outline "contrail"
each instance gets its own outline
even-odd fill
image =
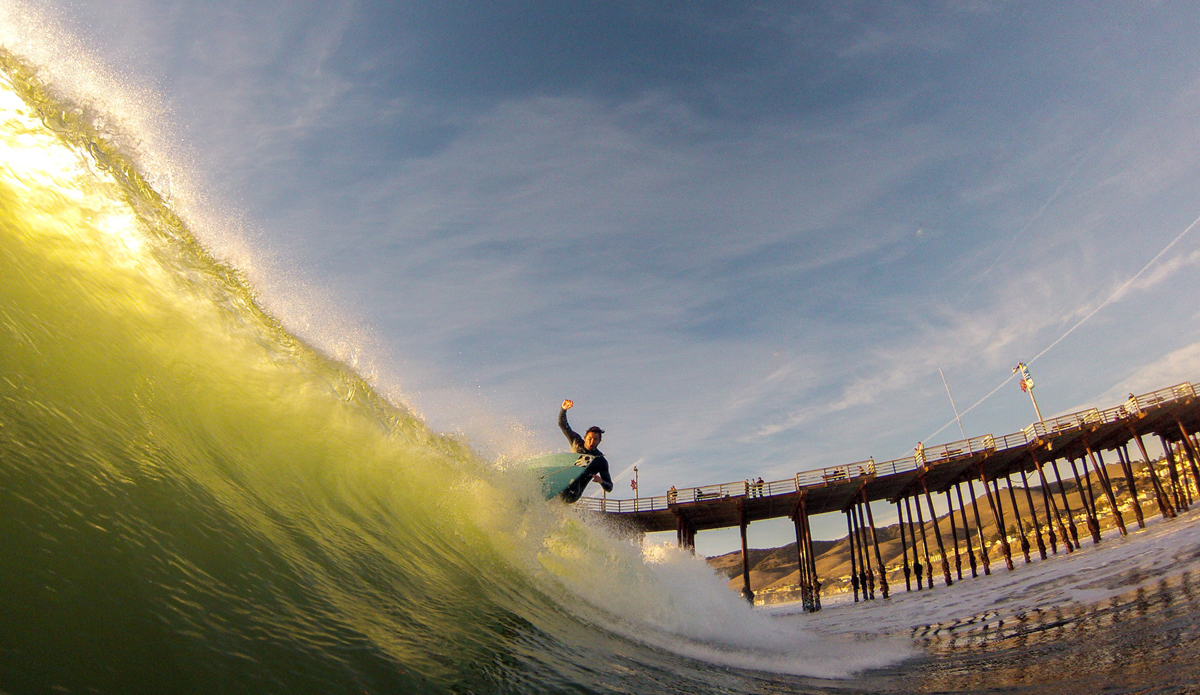
[[[1099,306],[1080,320],[1055,341],[1033,358],[1025,364],[1031,364],[1058,344],[1077,328],[1123,293],[1125,289],[1142,275],[1170,249],[1200,223],[1200,217],[1197,217],[1193,222],[1168,244],[1137,273],[1118,288]]]

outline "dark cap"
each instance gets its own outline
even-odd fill
[[[592,426],[587,430],[585,434],[594,432],[598,434],[603,435],[605,431],[597,426]]]

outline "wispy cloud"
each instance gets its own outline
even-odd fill
[[[1119,299],[1129,292],[1144,292],[1153,290],[1154,288],[1177,274],[1181,271],[1200,266],[1200,248],[1187,254],[1181,254],[1170,258],[1157,265],[1151,265],[1146,272],[1133,280],[1129,285],[1118,292],[1116,297]]]
[[[1138,394],[1188,381],[1195,382],[1200,381],[1200,339],[1190,344],[1172,351],[1149,363],[1140,366],[1127,376],[1086,402],[1078,404],[1070,410],[1075,411],[1099,404],[1103,406],[1122,402],[1128,393]]]
[[[470,12],[352,0],[329,6],[304,0],[163,5],[142,0],[72,3],[68,24],[90,35],[104,57],[164,92],[157,112],[178,119],[166,136],[192,144],[195,175],[213,182],[204,206],[232,220],[199,230],[218,246],[224,228],[254,249],[236,257],[283,319],[330,351],[377,373],[382,388],[492,451],[558,446],[553,421],[558,400],[574,395],[581,416],[610,424],[605,450],[617,461],[639,460],[647,488],[806,467],[846,457],[898,454],[952,415],[937,370],[944,369],[962,409],[978,402],[1006,379],[1015,361],[1045,354],[1035,367],[1064,404],[1193,369],[1195,304],[1168,291],[1200,263],[1191,236],[1154,258],[1198,213],[1193,184],[1200,170],[1200,63],[1190,51],[1190,11],[1131,6],[1102,17],[1002,3],[797,6],[785,3],[664,9],[620,6],[594,15],[559,6],[479,6]],[[996,397],[972,412],[968,422],[1001,429],[1026,417],[1027,402]],[[1134,315],[1155,313],[1157,351],[1145,349]],[[137,124],[156,136],[154,117]]]

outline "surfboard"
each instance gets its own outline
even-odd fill
[[[523,462],[527,469],[541,481],[543,496],[548,500],[560,494],[581,476],[594,457],[590,455],[566,452],[542,455]]]

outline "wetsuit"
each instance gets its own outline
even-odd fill
[[[591,462],[584,470],[582,474],[559,495],[568,503],[574,503],[581,497],[584,490],[595,474],[599,474],[601,478],[601,486],[606,491],[612,491],[614,486],[610,476],[608,462],[598,448],[587,449],[581,436],[570,428],[568,423],[565,408],[560,412],[559,423],[560,429],[569,441],[571,452],[590,455],[594,457]]]

